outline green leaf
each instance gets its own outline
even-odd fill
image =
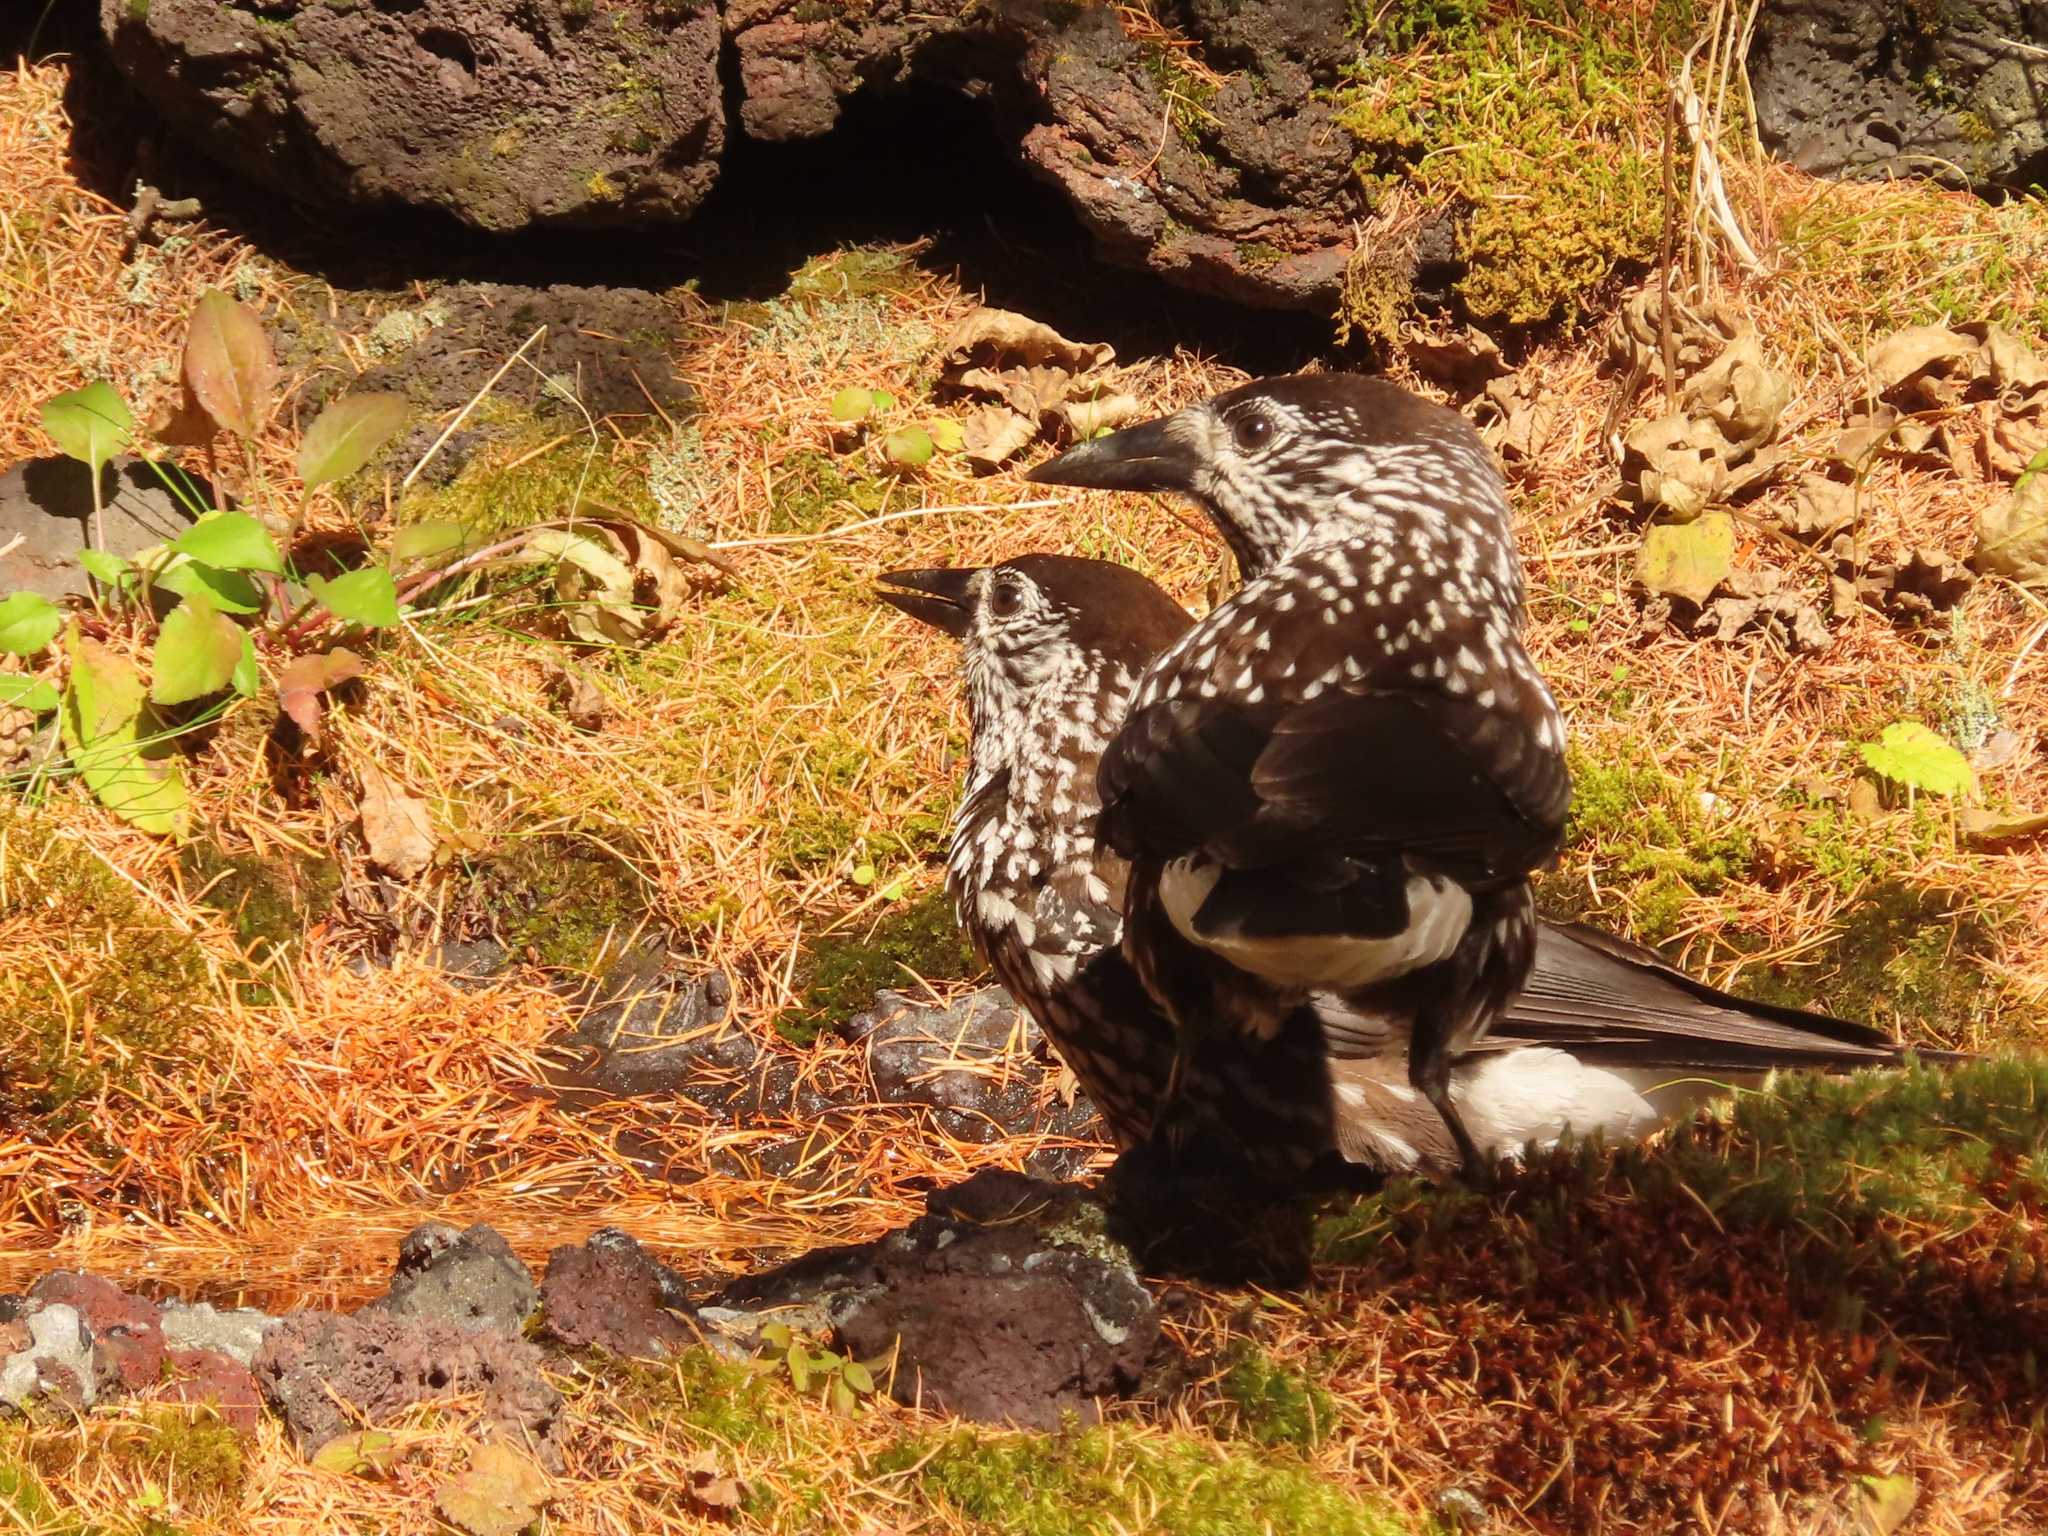
[[[963,450],[965,445],[964,429],[959,422],[950,418],[935,418],[925,424],[925,429],[938,450],[948,453],[957,453]]]
[[[829,1398],[832,1410],[844,1417],[854,1417],[858,1412],[858,1400],[855,1394],[843,1376],[834,1376],[831,1380],[829,1390]]]
[[[889,391],[877,389],[870,391],[871,395],[873,410],[878,413],[893,410],[897,403],[896,398]]]
[[[60,697],[55,687],[44,679],[13,674],[0,674],[0,708],[12,708],[39,715],[56,708]]]
[[[416,524],[401,528],[393,538],[392,559],[399,564],[431,560],[456,552],[472,540],[472,532],[465,524],[449,521],[437,521]]]
[[[400,622],[395,583],[389,571],[379,567],[365,567],[329,580],[314,575],[307,580],[309,590],[322,607],[342,620],[372,628],[392,627]]]
[[[794,1387],[800,1393],[806,1392],[810,1383],[811,1363],[802,1343],[792,1343],[786,1355],[786,1361]]]
[[[335,1436],[322,1444],[310,1459],[313,1467],[323,1471],[345,1475],[381,1475],[389,1472],[399,1458],[396,1438],[386,1431],[366,1430]]]
[[[63,453],[88,465],[96,476],[110,458],[127,448],[134,436],[133,414],[110,384],[97,380],[80,389],[55,396],[42,404],[41,416],[45,428]]]
[[[247,630],[242,632],[240,657],[231,676],[231,685],[239,695],[245,698],[254,697],[260,688],[262,679],[252,636]]]
[[[1685,524],[1656,524],[1646,529],[1637,564],[1636,577],[1646,589],[1701,605],[1731,572],[1735,547],[1733,518],[1726,512],[1708,512]]]
[[[875,392],[865,388],[846,388],[835,393],[830,402],[829,411],[833,420],[849,424],[864,422],[873,414],[876,407]]]
[[[203,593],[189,596],[163,620],[153,649],[151,702],[165,706],[186,703],[221,691],[229,686],[241,663],[248,633],[222,613]]]
[[[862,863],[854,868],[850,876],[853,883],[862,886],[872,885],[877,877],[876,867],[871,863]]]
[[[189,814],[181,760],[168,742],[144,739],[154,734],[157,722],[146,711],[142,681],[131,663],[98,643],[80,636],[75,623],[66,642],[73,664],[60,715],[60,733],[75,766],[89,788],[109,810],[143,830],[159,834],[184,832]]]
[[[247,440],[260,430],[271,409],[278,371],[261,322],[251,310],[217,289],[203,293],[192,315],[183,362],[184,376],[200,406],[222,427]]]
[[[282,573],[285,566],[272,538],[256,518],[241,512],[216,512],[202,518],[169,544],[169,548],[220,570]]]
[[[768,1323],[759,1329],[762,1340],[777,1350],[787,1351],[793,1340],[793,1332],[787,1324],[779,1323]]]
[[[79,551],[77,557],[82,567],[103,586],[117,590],[132,586],[137,578],[133,563],[119,556],[97,549],[85,548]]]
[[[18,591],[0,600],[0,651],[23,656],[33,655],[45,649],[55,637],[63,622],[62,612],[46,598],[34,592]]]
[[[1916,791],[1952,797],[1974,788],[1974,774],[1966,758],[1954,746],[1919,722],[1903,721],[1886,726],[1877,743],[1863,743],[1858,749],[1865,764],[1882,778]]]
[[[884,441],[884,453],[889,462],[900,467],[909,467],[925,464],[934,456],[935,446],[932,438],[923,428],[912,426],[889,433]]]
[[[221,611],[248,614],[261,612],[264,597],[250,577],[240,572],[223,570],[182,556],[165,566],[155,579],[156,587],[180,596],[203,594]]]
[[[848,1361],[844,1367],[843,1374],[846,1382],[854,1391],[863,1395],[872,1393],[875,1389],[875,1384],[871,1373],[867,1366],[857,1361]]]
[[[338,481],[357,471],[406,424],[412,410],[404,396],[393,393],[367,393],[345,396],[330,403],[306,431],[299,450],[298,463],[301,477],[307,489]]]

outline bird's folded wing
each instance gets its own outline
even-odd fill
[[[1539,744],[1526,721],[1438,690],[1337,691],[1308,702],[1257,705],[1182,696],[1154,703],[1133,715],[1105,754],[1101,770],[1105,834],[1121,851],[1165,860],[1203,851],[1228,866],[1251,867],[1330,857],[1414,857],[1471,878],[1519,875],[1548,856],[1558,838],[1569,790],[1562,758]]]
[[[1903,1048],[1876,1029],[1819,1013],[1741,999],[1684,974],[1651,951],[1580,925],[1544,924],[1539,934],[1534,968],[1524,988],[1488,1036],[1489,1048],[1551,1044],[1603,1065],[1709,1072],[1763,1071],[1776,1067],[1850,1067],[1898,1061]]]

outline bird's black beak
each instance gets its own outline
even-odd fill
[[[913,618],[932,625],[957,638],[965,636],[972,619],[969,585],[978,568],[932,568],[888,573],[880,576],[876,595]]]
[[[1034,483],[1163,492],[1191,490],[1200,463],[1196,452],[1176,430],[1177,418],[1164,417],[1077,444],[1062,455],[1030,470],[1025,478]]]

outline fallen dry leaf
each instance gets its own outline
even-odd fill
[[[436,844],[424,803],[404,793],[374,764],[364,763],[359,770],[362,791],[359,809],[371,864],[400,879],[412,879],[432,862]]]
[[[980,309],[967,316],[941,344],[937,393],[977,403],[961,417],[962,451],[972,466],[985,472],[1005,462],[1044,433],[1060,428],[1077,440],[1137,415],[1139,407],[1129,396],[1108,391],[1114,350],[1106,344],[1073,343],[1044,324],[1006,310]]]
[[[1656,524],[1646,530],[1636,566],[1636,579],[1650,592],[1683,599],[1697,607],[1704,604],[1731,572],[1735,546],[1733,518],[1726,512],[1709,512],[1687,523]]]
[[[546,1477],[529,1458],[495,1441],[473,1447],[469,1468],[435,1490],[435,1504],[446,1520],[474,1536],[517,1536],[538,1519],[549,1494]]]
[[[1687,383],[1680,402],[1691,416],[1713,421],[1729,447],[1725,457],[1733,462],[1754,452],[1775,436],[1781,418],[1792,397],[1791,378],[1767,366],[1759,339],[1753,332],[1740,335],[1708,366]]]
[[[280,708],[299,728],[310,747],[317,750],[322,744],[323,695],[344,682],[360,676],[364,665],[360,657],[343,646],[322,654],[301,657],[288,664],[278,675],[277,690]]]
[[[507,563],[553,565],[560,621],[572,636],[591,645],[645,644],[660,638],[675,623],[692,592],[692,582],[678,561],[672,538],[631,520],[580,518],[535,526]]]
[[[1793,537],[1807,543],[1819,543],[1854,523],[1857,515],[1856,487],[1819,475],[1810,473],[1801,475],[1794,489],[1790,508],[1779,515],[1779,526]]]
[[[605,720],[605,698],[592,676],[583,668],[570,665],[562,668],[556,679],[556,695],[565,716],[575,728],[593,732],[601,729]]]
[[[1447,335],[1403,334],[1402,350],[1419,373],[1463,395],[1472,395],[1512,371],[1495,339],[1469,323]]]
[[[983,307],[964,317],[939,345],[941,371],[962,370],[977,363],[1004,366],[1051,364],[1068,373],[1085,373],[1111,364],[1116,353],[1107,343],[1072,343],[1049,326],[1012,311]]]
[[[2007,576],[2024,585],[2048,585],[2048,468],[2036,470],[2021,481],[2010,497],[2002,500],[1980,515],[1978,526],[1978,545],[1969,562],[1978,570]]]
[[[1724,494],[1729,479],[1724,440],[1711,424],[1697,423],[1679,412],[1638,425],[1625,437],[1622,470],[1624,496],[1638,506],[1683,520],[1697,517]]]
[[[1964,840],[1969,846],[1990,851],[2001,850],[2048,834],[2048,813],[1998,812],[1976,807],[1967,807],[1958,812],[1958,826]]]

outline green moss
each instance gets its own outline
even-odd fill
[[[1238,243],[1236,253],[1241,264],[1249,270],[1257,271],[1272,267],[1284,259],[1285,252],[1267,242],[1250,241]]]
[[[575,971],[592,972],[646,920],[648,887],[636,870],[596,842],[568,836],[543,836],[520,840],[477,871],[478,896],[511,954],[546,966]]]
[[[139,23],[147,20],[150,12],[150,0],[126,0],[125,13],[128,19]]]
[[[1220,1382],[1221,1393],[1231,1408],[1237,1433],[1264,1446],[1291,1446],[1305,1453],[1312,1451],[1330,1432],[1335,1412],[1334,1400],[1320,1385],[1255,1349],[1246,1351],[1232,1364]]]
[[[1642,27],[1624,27],[1589,0],[1517,0],[1490,6],[1471,0],[1395,5],[1371,32],[1378,44],[1334,97],[1341,122],[1361,147],[1356,166],[1369,194],[1394,180],[1407,180],[1433,202],[1465,209],[1456,240],[1466,271],[1456,291],[1472,315],[1520,323],[1581,316],[1616,270],[1652,259],[1661,238],[1661,139],[1644,104],[1659,99],[1668,67],[1699,30],[1689,0],[1665,0]]]
[[[81,1529],[77,1526],[63,1522],[34,1470],[24,1463],[0,1458],[0,1513],[19,1523],[17,1529],[62,1536]]]
[[[1802,952],[1800,967],[1745,974],[1744,989],[1764,1000],[1820,1008],[1909,1037],[1964,1044],[1993,1013],[1999,993],[1994,981],[1973,959],[1992,949],[1996,924],[1991,917],[1958,904],[1953,894],[1929,890],[1901,879],[1867,886],[1843,912],[1840,930]]]
[[[1272,1462],[1262,1455],[1222,1450],[1183,1434],[1145,1434],[1106,1426],[1052,1434],[1016,1435],[970,1430],[907,1442],[878,1457],[878,1471],[911,1477],[923,1497],[944,1503],[981,1528],[1005,1536],[1102,1536],[1140,1530],[1164,1536],[1396,1536],[1407,1528],[1403,1521],[1300,1466]]]
[[[901,251],[854,247],[809,258],[791,277],[787,298],[831,303],[879,295],[898,295],[910,292],[920,282],[920,272]]]
[[[198,840],[180,850],[178,863],[189,888],[201,902],[229,917],[241,942],[259,961],[289,946],[332,909],[340,888],[340,870],[332,858],[314,858],[285,851],[269,856],[252,853],[228,854],[212,841]]]
[[[49,1133],[69,1127],[102,1090],[128,1082],[151,1058],[205,1059],[218,990],[201,949],[80,842],[60,836],[28,814],[0,812],[0,926],[47,937],[47,952],[8,975],[0,996],[0,1113],[40,1119]]]
[[[1710,810],[1703,786],[1669,775],[1641,756],[1603,744],[1598,752],[1574,747],[1569,758],[1573,779],[1573,798],[1566,845],[1597,863],[1601,888],[1626,905],[1631,928],[1649,943],[1668,936],[1679,928],[1688,903],[1749,872],[1755,853],[1754,837],[1745,824]],[[1546,897],[1555,897],[1566,882],[1552,875],[1541,885]]]
[[[245,1476],[245,1450],[242,1435],[213,1413],[170,1410],[149,1415],[142,1437],[127,1452],[155,1481],[177,1488],[182,1499],[221,1500],[239,1491]]]
[[[527,458],[532,450],[561,435],[559,429],[509,411],[494,414],[491,425],[511,425],[515,430],[445,487],[414,490],[403,503],[400,516],[404,522],[449,521],[460,523],[485,536],[569,515],[579,509],[587,513],[608,507],[658,524],[659,516],[643,474],[582,436]]]
[[[1202,138],[1203,132],[1214,120],[1206,105],[1215,96],[1217,86],[1188,70],[1179,50],[1151,44],[1140,44],[1139,55],[1143,68],[1158,89],[1167,107],[1168,117],[1177,136],[1188,149],[1205,154]]]
[[[913,979],[954,980],[974,976],[979,969],[943,891],[935,891],[893,910],[865,930],[832,935],[814,942],[800,966],[800,1006],[777,1020],[777,1030],[799,1044],[814,1040],[820,1032],[869,1006],[879,988],[913,985]]]
[[[789,455],[780,463],[771,493],[769,527],[771,533],[814,533],[885,510],[897,482],[885,476],[846,476],[847,461],[838,461],[815,451],[800,451]]]

